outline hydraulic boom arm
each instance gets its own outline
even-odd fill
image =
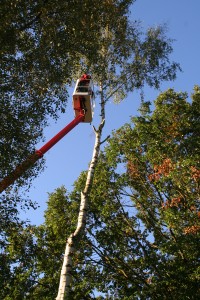
[[[4,178],[0,183],[0,193],[2,192],[12,184],[13,184],[15,180],[16,180],[22,176],[26,170],[27,170],[32,166],[51,148],[59,141],[69,132],[77,125],[84,120],[85,116],[85,111],[82,109],[77,117],[65,127],[49,141],[38,150],[37,150],[31,155],[23,162],[19,165],[16,168],[12,173]]]
[[[77,125],[81,122],[88,123],[92,122],[93,112],[93,101],[94,93],[92,89],[93,83],[92,85],[91,75],[84,74],[77,80],[73,95],[73,107],[75,115],[75,119],[71,122],[65,127],[49,141],[43,146],[38,150],[37,150],[32,154],[24,161],[19,165],[16,168],[11,174],[3,178],[0,182],[0,193],[2,192],[12,184],[19,178],[23,175],[25,171],[29,169],[37,161],[51,148],[59,141],[69,132]]]

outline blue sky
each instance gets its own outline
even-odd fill
[[[137,0],[132,7],[130,19],[140,19],[143,27],[155,26],[163,23],[167,23],[168,29],[167,36],[175,40],[173,44],[174,51],[170,59],[180,63],[183,72],[178,74],[177,79],[173,82],[167,82],[163,83],[159,91],[147,88],[145,91],[145,100],[150,101],[155,100],[159,93],[169,88],[173,88],[177,91],[186,91],[190,95],[195,84],[200,84],[200,79],[199,75],[200,67],[200,20],[199,16],[200,8],[200,0]],[[95,137],[93,131],[92,126],[88,124],[80,124],[61,141],[45,155],[46,163],[46,169],[33,182],[28,195],[41,206],[35,211],[30,211],[25,214],[22,214],[23,218],[29,218],[33,224],[39,224],[43,222],[43,215],[48,197],[48,193],[63,185],[70,191],[73,187],[73,183],[78,177],[81,171],[86,170],[91,159]],[[118,128],[130,120],[130,116],[138,114],[137,110],[139,106],[140,98],[139,93],[133,93],[128,96],[128,98],[119,104],[115,104],[111,101],[107,104],[106,121],[103,137],[104,138],[113,130]],[[73,111],[70,98],[66,113],[61,115],[57,122],[50,120],[50,126],[45,130],[46,142],[73,119]],[[99,121],[98,100],[96,98],[96,106],[93,125],[98,126]],[[40,143],[37,148],[38,150],[44,143]],[[72,97],[73,88],[69,92]]]

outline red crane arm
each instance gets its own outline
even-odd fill
[[[77,125],[84,120],[85,115],[84,112],[82,112],[71,122],[66,126],[50,140],[38,150],[36,150],[37,155],[41,157],[51,148],[59,141],[68,133]]]
[[[84,120],[85,116],[85,111],[81,110],[79,115],[71,122],[65,127],[49,141],[38,150],[37,150],[31,155],[23,162],[19,165],[18,165],[14,171],[3,179],[0,183],[0,193],[2,192],[12,184],[14,183],[14,181],[24,174],[24,172],[34,165],[34,163],[38,160],[51,148],[59,141],[77,125]]]

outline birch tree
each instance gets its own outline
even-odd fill
[[[166,42],[164,38],[162,28],[149,30],[144,41],[139,43],[136,33],[138,28],[130,26],[126,33],[121,36],[121,43],[124,45],[119,48],[115,48],[118,41],[113,30],[107,27],[103,33],[101,38],[102,48],[100,52],[99,59],[97,67],[92,65],[90,68],[93,72],[94,78],[98,76],[100,89],[99,89],[101,113],[101,122],[97,129],[94,126],[95,138],[95,143],[92,158],[87,173],[87,177],[84,189],[81,193],[81,201],[77,227],[67,240],[63,264],[61,272],[60,281],[57,300],[69,299],[72,265],[72,260],[73,254],[83,236],[86,225],[86,221],[90,191],[91,189],[95,171],[99,156],[100,146],[103,143],[102,138],[102,132],[105,122],[105,107],[107,102],[111,97],[121,101],[128,91],[131,91],[136,88],[142,88],[145,82],[152,86],[158,87],[161,80],[166,79],[171,79],[175,76],[174,71],[178,66],[176,63],[171,66],[166,66],[165,54],[170,52],[170,47],[166,47]],[[145,50],[147,46],[153,51],[153,47],[157,52],[157,56]],[[161,70],[159,66],[159,60],[163,61]],[[127,47],[129,47],[129,53],[127,54]],[[151,75],[153,71],[154,76]]]
[[[91,162],[90,162],[87,174],[87,177],[84,190],[81,193],[81,198],[80,209],[78,217],[78,221],[76,230],[70,236],[67,241],[63,264],[61,272],[59,289],[58,291],[57,300],[65,299],[65,293],[67,298],[69,297],[70,286],[71,280],[72,258],[73,253],[77,247],[83,235],[84,229],[85,231],[87,213],[88,207],[88,201],[90,189],[91,189],[95,170],[98,160],[100,148],[102,135],[102,131],[104,126],[105,120],[105,100],[103,96],[102,90],[100,90],[101,96],[101,103],[100,101],[101,109],[101,122],[97,129],[93,127],[95,134],[95,143]]]

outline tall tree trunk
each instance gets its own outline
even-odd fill
[[[83,236],[86,224],[86,220],[88,207],[88,198],[92,184],[94,176],[95,169],[97,164],[99,155],[101,142],[102,132],[105,122],[105,102],[103,94],[103,90],[101,88],[101,122],[97,130],[94,126],[95,138],[95,143],[91,162],[90,163],[88,171],[84,190],[81,194],[81,201],[79,213],[78,217],[78,221],[76,230],[71,234],[67,240],[64,257],[60,278],[60,282],[58,292],[56,299],[57,300],[69,299],[70,285],[71,279],[72,261],[72,257],[73,253],[77,250],[79,242]]]

